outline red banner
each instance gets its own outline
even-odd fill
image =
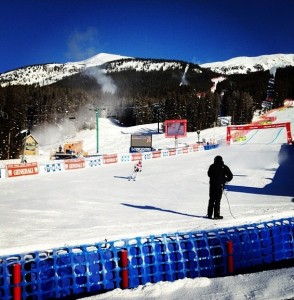
[[[78,159],[72,159],[64,160],[65,167],[65,171],[66,170],[78,169],[85,168],[85,160],[82,158]]]
[[[38,166],[38,164],[36,163],[28,163],[24,164],[8,164],[7,167],[7,171],[8,177],[14,177],[28,175],[35,175],[39,173]]]
[[[133,153],[131,154],[132,160],[132,161],[141,160],[142,160],[142,153]]]
[[[176,154],[176,149],[173,149],[169,150],[169,156],[177,155]]]
[[[232,130],[245,130],[262,129],[275,128],[286,127],[288,123],[288,122],[284,123],[277,123],[273,124],[259,125],[233,125],[226,127],[229,128]]]
[[[107,154],[103,155],[103,162],[104,164],[117,163],[118,161],[118,159],[117,154],[112,154],[106,155]]]
[[[185,154],[189,153],[188,148],[186,147],[184,148],[182,148],[183,153]]]
[[[198,144],[194,144],[192,145],[193,149],[194,152],[199,150],[198,147],[199,149],[199,145]]]
[[[160,158],[161,156],[161,151],[156,151],[152,152],[152,158]]]

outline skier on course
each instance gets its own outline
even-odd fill
[[[136,180],[137,174],[137,173],[142,171],[142,162],[140,159],[134,166],[134,168],[131,175],[129,179],[130,182],[131,178],[134,182]]]

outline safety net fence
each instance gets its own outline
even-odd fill
[[[293,264],[294,256],[294,218],[286,218],[272,221],[204,231],[186,232],[179,232],[155,236],[141,237],[111,241],[106,241],[93,244],[68,247],[11,255],[0,257],[0,299],[51,299],[74,298],[106,292],[118,288],[134,288],[140,285],[162,281],[173,281],[185,278],[210,277],[209,278],[252,272],[268,268],[282,266],[285,262],[289,265]]]

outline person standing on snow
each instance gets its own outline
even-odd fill
[[[214,213],[214,219],[223,219],[223,216],[220,216],[220,204],[225,184],[233,179],[233,175],[231,171],[228,166],[224,164],[222,156],[216,156],[214,159],[214,163],[210,165],[207,173],[210,179],[209,194],[209,200],[207,214],[208,219],[212,219]]]

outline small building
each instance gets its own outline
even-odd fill
[[[35,139],[31,134],[25,137],[23,143],[24,141],[23,155],[39,155],[38,143],[36,139]]]
[[[69,141],[65,143],[63,149],[65,153],[72,154],[80,154],[83,150],[83,141]]]

